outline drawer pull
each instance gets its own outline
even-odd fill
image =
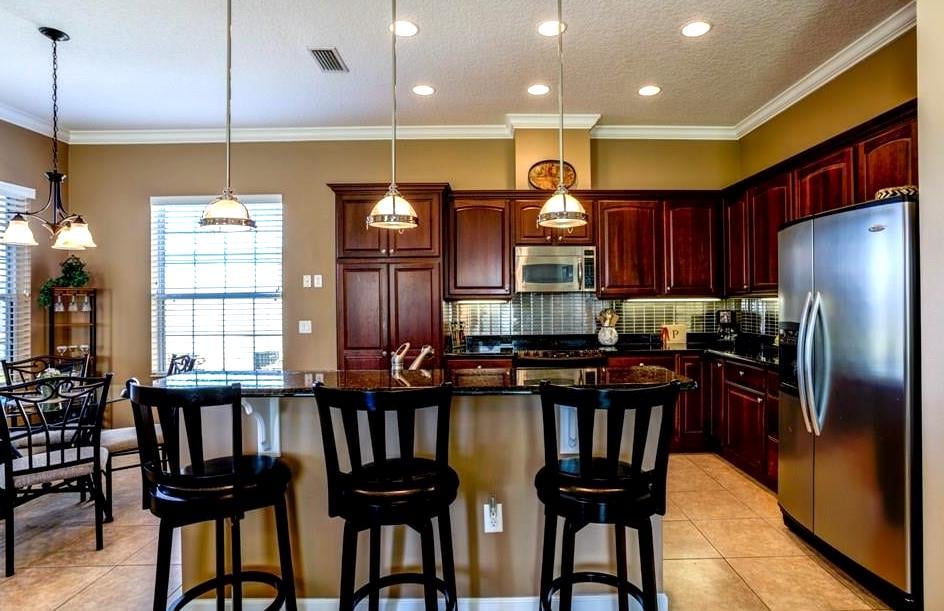
[[[744,375],[744,371],[743,370],[739,370],[738,373],[741,377],[742,376]]]
[[[386,248],[383,248],[379,251],[383,254],[386,254],[387,251]]]
[[[758,397],[760,398],[757,398],[757,402],[760,403],[762,403],[764,399],[762,397]]]
[[[478,369],[482,369],[482,365],[480,364],[475,367]]]

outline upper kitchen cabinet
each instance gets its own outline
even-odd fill
[[[621,298],[660,295],[663,291],[663,235],[662,202],[637,200],[602,200],[597,203],[598,260],[599,296],[605,298]]]
[[[366,219],[374,204],[385,195],[388,185],[380,184],[339,184],[329,185],[336,194],[337,228],[337,258],[412,257],[439,257],[441,252],[441,215],[442,205],[447,188],[445,183],[400,185],[400,192],[413,206],[418,216],[418,227],[400,232],[366,227]]]
[[[799,218],[829,210],[855,204],[853,149],[848,146],[806,164],[794,172],[794,187],[795,199],[792,218]]]
[[[748,190],[748,216],[750,228],[750,245],[748,261],[750,291],[755,292],[776,292],[778,284],[778,235],[779,227],[788,217],[791,201],[791,173],[784,172],[758,184]]]
[[[726,294],[742,294],[750,292],[748,262],[749,234],[746,193],[741,192],[735,194],[727,199],[724,204],[724,242],[725,280]]]
[[[476,198],[457,195],[447,206],[446,233],[446,299],[477,298],[510,298],[512,294],[512,258],[513,254],[512,235],[511,203],[505,198]]]
[[[666,201],[663,216],[663,227],[665,243],[664,271],[665,287],[664,291],[667,296],[712,296],[718,293],[719,267],[717,253],[718,217],[717,202],[708,200],[676,201]]]
[[[858,175],[856,197],[858,201],[872,200],[879,189],[907,185],[917,185],[917,124],[915,120],[909,120],[904,123],[888,128],[856,145],[856,159]]]
[[[594,229],[592,202],[581,200],[588,214],[588,224],[583,226],[569,229],[553,229],[537,226],[537,216],[546,199],[542,199],[517,199],[513,201],[515,245],[594,245],[593,229]]]

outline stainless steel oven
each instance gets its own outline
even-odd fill
[[[518,293],[537,292],[593,292],[596,288],[596,247],[576,246],[535,246],[533,247],[515,247],[515,288]]]

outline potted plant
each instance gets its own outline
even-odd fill
[[[78,288],[88,284],[90,277],[87,271],[85,271],[86,264],[75,255],[71,255],[60,264],[61,273],[59,277],[47,279],[41,286],[39,290],[38,301],[39,305],[43,307],[50,307],[53,302],[53,289],[56,287],[73,287]]]

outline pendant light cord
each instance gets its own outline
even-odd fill
[[[392,27],[392,40],[391,44],[392,50],[392,126],[391,153],[391,189],[395,189],[396,185],[396,151],[397,129],[397,97],[396,93],[397,87],[397,35],[396,31],[397,11],[397,4],[396,0],[391,0],[393,24]],[[396,214],[396,200],[394,199],[393,213]]]
[[[226,88],[226,117],[225,138],[226,142],[225,165],[225,195],[229,196],[232,192],[231,185],[231,156],[230,152],[231,140],[231,84],[232,62],[232,0],[227,0],[227,50],[226,59],[227,65]]]
[[[557,39],[558,47],[559,71],[558,99],[559,111],[559,166],[558,189],[560,193],[564,188],[564,120],[563,94],[564,80],[563,55],[563,37],[562,0],[557,0],[558,18],[558,35]],[[567,209],[567,199],[562,192],[560,194],[563,199],[563,209],[565,213]]]

